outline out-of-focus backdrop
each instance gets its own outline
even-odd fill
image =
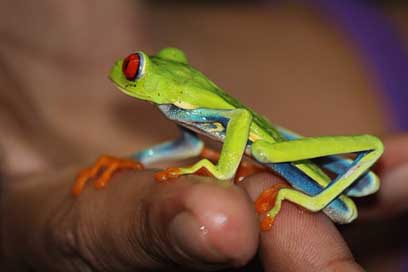
[[[0,117],[2,174],[10,176],[19,176],[65,166],[79,160],[93,158],[100,153],[125,154],[175,136],[177,132],[174,125],[164,119],[150,104],[136,101],[117,92],[106,76],[115,59],[125,56],[137,48],[153,54],[163,47],[172,46],[181,48],[187,53],[190,63],[231,94],[266,116],[274,123],[282,125],[309,136],[340,134],[373,133],[381,135],[404,128],[398,102],[403,102],[408,91],[401,89],[398,95],[398,86],[408,86],[398,72],[403,72],[405,54],[408,50],[408,4],[403,1],[217,1],[64,1],[30,1],[17,0],[0,2]],[[358,261],[369,271],[399,271],[408,260],[407,222],[404,217],[382,222],[360,222],[344,228],[344,233]],[[388,60],[392,57],[396,59],[396,65]],[[390,51],[396,54],[387,58]]]

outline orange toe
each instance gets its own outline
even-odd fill
[[[178,178],[181,174],[180,172],[180,168],[168,168],[164,170],[156,173],[155,173],[154,177],[157,182],[165,182],[174,179]]]
[[[263,213],[268,211],[273,208],[273,207],[275,203],[276,197],[280,189],[289,187],[290,186],[285,183],[281,182],[275,184],[261,193],[261,194],[257,199],[255,203],[255,205],[257,213]]]
[[[261,231],[267,231],[271,229],[273,225],[274,221],[274,218],[270,216],[266,215],[268,216],[265,216],[262,220],[260,224]]]
[[[96,189],[100,189],[106,187],[108,183],[111,179],[114,173],[118,170],[119,166],[119,162],[115,162],[113,163],[105,169],[105,170],[96,181],[95,180],[94,186]]]
[[[72,188],[72,194],[75,196],[79,196],[79,195],[82,191],[85,185],[88,178],[80,176],[76,179],[76,180],[73,187]]]

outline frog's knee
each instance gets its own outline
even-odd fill
[[[267,151],[270,144],[264,141],[255,141],[251,146],[251,153],[252,155],[258,162],[263,163],[267,163],[271,162]]]
[[[377,137],[372,135],[362,135],[362,136],[364,140],[365,141],[369,142],[373,149],[374,149],[380,152],[381,154],[384,150],[384,145],[381,140]]]
[[[356,206],[354,202],[350,199],[341,199],[339,202],[339,198],[337,201],[333,202],[324,209],[325,214],[330,217],[331,220],[339,224],[346,224],[351,222],[355,220],[358,216],[358,211]]]

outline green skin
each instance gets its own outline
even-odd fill
[[[154,56],[149,56],[139,50],[138,52],[144,59],[140,75],[136,80],[128,80],[124,75],[122,69],[123,60],[118,60],[112,69],[110,78],[121,91],[130,96],[160,105],[172,105],[180,109],[197,113],[197,109],[205,109],[228,120],[228,126],[220,128],[224,131],[223,145],[217,165],[206,159],[202,159],[192,166],[180,169],[181,174],[192,174],[204,166],[215,178],[224,183],[234,176],[244,153],[250,156],[260,163],[267,165],[279,163],[291,163],[325,189],[313,196],[291,188],[284,188],[279,190],[275,204],[267,215],[273,218],[278,214],[283,200],[288,200],[301,206],[311,211],[320,211],[336,198],[342,199],[349,211],[337,222],[346,223],[354,220],[358,215],[353,201],[342,193],[348,188],[376,162],[383,152],[383,146],[380,140],[373,136],[369,135],[303,138],[285,129],[274,126],[266,119],[227,94],[200,72],[190,66],[185,55],[181,50],[174,48],[165,48]],[[344,173],[340,173],[337,179],[333,181],[315,164],[308,160],[316,158],[353,152],[362,154],[353,162],[344,159],[350,166]],[[379,187],[379,180],[373,173],[369,172],[372,177],[372,183],[365,193],[360,196],[375,192]],[[208,129],[201,127],[200,134],[214,138],[214,127],[209,125]],[[184,157],[199,155],[202,145],[195,151]],[[295,139],[288,140],[284,133],[291,134]],[[172,120],[183,126],[183,121],[176,118]],[[248,141],[253,144],[248,146]]]

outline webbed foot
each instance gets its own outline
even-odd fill
[[[72,194],[77,197],[82,191],[87,181],[92,179],[96,179],[94,183],[95,188],[100,189],[106,187],[114,174],[115,173],[120,170],[129,169],[139,170],[144,169],[143,163],[129,159],[124,159],[113,157],[114,156],[103,155],[98,159],[94,165],[88,168],[83,169],[78,175],[74,184],[72,188]]]

